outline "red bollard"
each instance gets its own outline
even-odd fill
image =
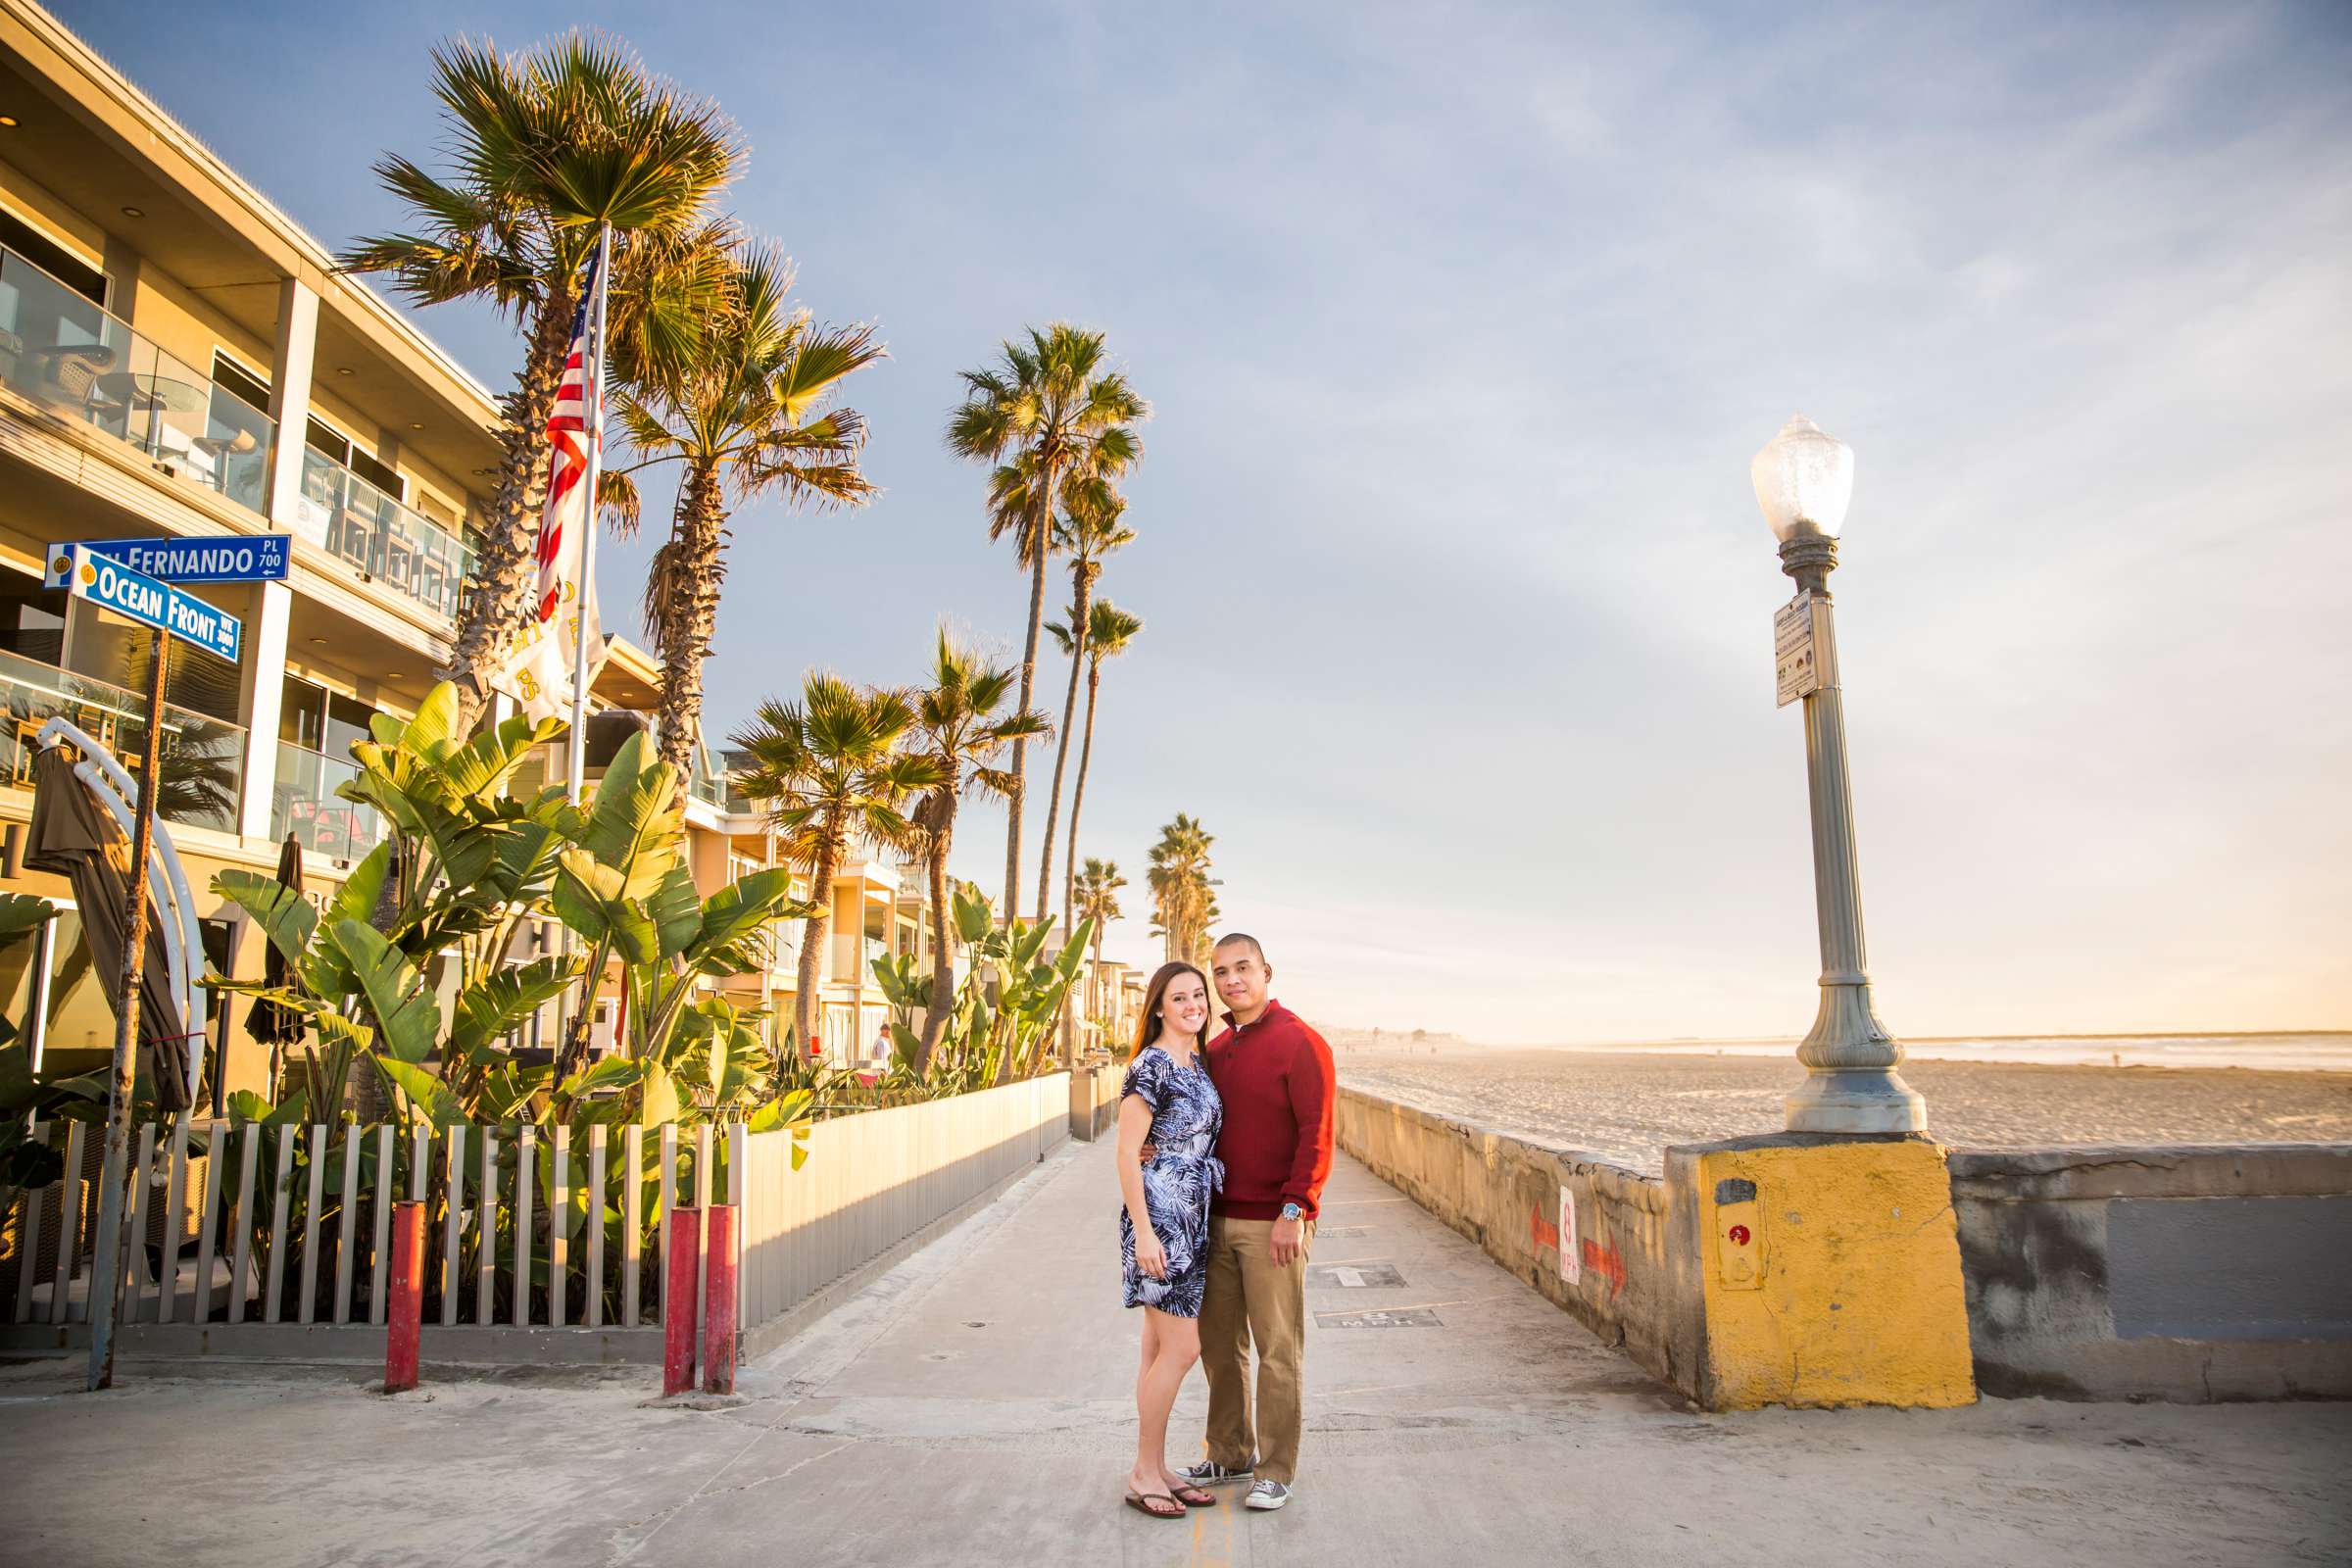
[[[698,1311],[698,1266],[700,1259],[700,1211],[692,1207],[673,1208],[669,1221],[663,1323],[664,1336],[663,1397],[689,1392],[693,1388]]]
[[[738,1210],[734,1204],[713,1204],[708,1211],[708,1255],[705,1291],[704,1370],[703,1388],[708,1394],[732,1395],[736,1366],[737,1282],[735,1236]]]
[[[392,1394],[416,1388],[418,1377],[423,1264],[424,1205],[418,1201],[396,1202],[392,1228],[392,1254],[387,1294],[387,1340],[383,1393]]]

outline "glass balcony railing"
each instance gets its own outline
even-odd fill
[[[392,498],[337,461],[312,448],[304,449],[301,487],[288,527],[368,578],[383,584],[453,619],[459,609],[464,584],[472,567],[474,554],[460,537]]]
[[[357,860],[384,839],[387,830],[375,808],[342,799],[335,793],[341,784],[359,775],[358,766],[289,743],[278,743],[270,831],[272,839],[281,843],[290,832],[306,850],[337,859]]]
[[[708,751],[698,747],[694,756],[692,773],[689,782],[689,791],[693,798],[700,800],[719,810],[727,809],[727,798],[730,792],[726,778],[711,771]]]
[[[65,416],[83,420],[141,450],[175,473],[216,491],[259,515],[266,511],[267,470],[274,425],[268,416],[215,385],[208,373],[189,366],[12,250],[0,246],[0,383]]]
[[[106,746],[135,777],[145,749],[145,695],[12,654],[0,653],[0,702],[6,705],[8,729],[1,739],[14,787],[31,789],[38,730],[51,716],[61,716]],[[162,784],[157,797],[159,814],[173,822],[234,832],[237,826],[246,734],[241,726],[168,705],[164,711],[165,732],[159,748]]]

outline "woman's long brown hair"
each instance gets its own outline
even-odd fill
[[[1163,964],[1154,974],[1148,989],[1132,1055],[1138,1056],[1157,1040],[1162,1028],[1159,1008],[1168,986],[1181,975],[1190,974],[1201,981],[1204,998],[1209,994],[1207,978],[1196,965],[1179,960]],[[1196,1049],[1204,1054],[1209,1037],[1205,1019],[1196,1038]]]

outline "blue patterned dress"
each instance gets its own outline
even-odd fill
[[[1120,1097],[1139,1096],[1154,1114],[1147,1140],[1157,1152],[1142,1168],[1147,1211],[1166,1258],[1166,1278],[1154,1279],[1138,1270],[1132,1217],[1121,1208],[1121,1250],[1125,1306],[1149,1305],[1175,1317],[1198,1318],[1205,1283],[1207,1232],[1211,1196],[1223,1186],[1223,1164],[1212,1154],[1222,1121],[1221,1101],[1202,1062],[1182,1068],[1156,1044],[1140,1053],[1127,1071]]]

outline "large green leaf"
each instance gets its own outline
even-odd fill
[[[484,1119],[500,1122],[536,1120],[528,1112],[531,1099],[553,1080],[553,1065],[522,1065],[510,1062],[484,1075],[477,1106]]]
[[[556,1092],[565,1100],[578,1101],[600,1091],[625,1089],[643,1081],[644,1065],[634,1058],[616,1055],[606,1057],[577,1072]]]
[[[661,881],[643,896],[643,909],[657,931],[659,956],[663,959],[678,957],[696,946],[705,926],[705,906],[687,866],[681,861],[672,864]]]
[[[591,942],[609,942],[625,963],[640,965],[654,963],[660,956],[660,932],[640,903],[621,897],[625,882],[622,872],[601,864],[582,851],[566,850],[550,896],[553,911],[568,928]]]
[[[670,1074],[657,1062],[645,1062],[643,1095],[638,1119],[641,1124],[651,1127],[677,1120],[680,1108],[680,1100]]]
[[[954,895],[954,917],[959,939],[966,944],[978,943],[988,936],[993,926],[993,914],[986,901],[969,896],[959,887]]]
[[[378,1050],[411,1064],[422,1061],[439,1042],[440,1012],[434,997],[403,954],[363,922],[344,918],[325,928],[324,938],[341,951],[367,1011],[372,1016],[379,1044]]]
[[[322,918],[327,923],[347,919],[370,922],[390,875],[394,845],[388,839],[373,848],[353,867],[342,884],[328,900]]]
[[[581,834],[581,847],[601,864],[623,872],[625,895],[641,898],[659,884],[678,858],[684,842],[683,801],[674,767],[652,759],[648,737],[636,732],[622,742],[599,783]]]
[[[253,1091],[234,1091],[227,1098],[227,1108],[237,1123],[275,1126],[299,1124],[308,1116],[307,1092],[298,1088],[289,1091],[286,1099],[273,1105]]]
[[[791,917],[795,902],[791,895],[792,873],[789,868],[777,867],[749,873],[717,891],[700,906],[700,932],[692,948],[696,954],[731,944],[743,936],[759,932],[777,919]]]
[[[420,1065],[371,1053],[369,1058],[406,1100],[437,1129],[468,1123],[469,1119],[461,1101],[438,1077]]]
[[[580,961],[569,956],[554,956],[496,971],[463,990],[457,999],[445,1056],[454,1059],[466,1058],[513,1030],[538,1008],[563,994],[577,978]]]
[[[245,910],[291,967],[302,963],[318,922],[318,912],[302,895],[272,877],[243,869],[224,869],[214,876],[213,890]]]
[[[462,709],[455,683],[445,681],[435,684],[402,731],[399,744],[422,756],[432,756],[437,750],[460,743],[464,734]]]
[[[539,721],[515,715],[477,735],[471,742],[436,760],[441,776],[453,795],[462,799],[482,800],[501,794],[530,758],[534,750],[562,733],[564,725],[555,718]]]

